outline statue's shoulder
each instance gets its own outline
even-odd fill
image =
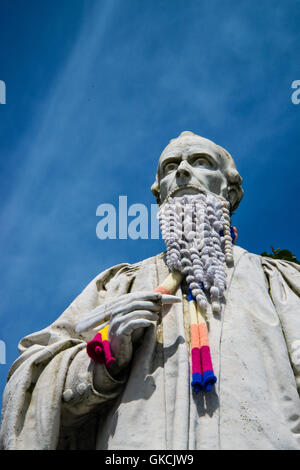
[[[294,262],[283,259],[274,258],[267,256],[263,255],[265,256],[260,256],[263,267],[271,267],[280,271],[290,272],[291,274],[295,274],[300,275],[300,265]]]
[[[300,276],[300,264],[288,260],[276,258],[272,258],[271,256],[262,255],[249,252],[241,247],[235,247],[236,252],[240,255],[246,255],[250,258],[257,263],[261,264],[261,265],[265,272],[275,271],[275,270],[285,274],[285,275]]]
[[[103,272],[116,272],[123,271],[121,272],[133,271],[137,271],[143,267],[145,265],[150,265],[154,264],[159,260],[164,258],[165,254],[165,252],[161,252],[163,253],[160,253],[144,259],[142,259],[134,263],[128,263],[124,262],[113,266],[109,268],[105,271]]]
[[[92,281],[92,283],[102,284],[107,282],[113,278],[123,276],[130,277],[134,277],[143,267],[143,269],[148,266],[154,265],[158,260],[163,259],[165,253],[160,253],[145,259],[140,260],[134,263],[128,263],[124,262],[114,265],[99,273]]]
[[[263,255],[257,254],[250,252],[243,248],[239,246],[235,245],[233,251],[235,260],[238,261],[241,257],[245,256],[249,259],[251,263],[253,263],[257,265],[261,265],[264,271],[276,270],[287,273],[293,274],[298,276],[300,273],[300,265],[294,262],[282,259],[278,259]]]

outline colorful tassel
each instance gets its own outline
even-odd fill
[[[163,294],[165,294],[174,295],[182,279],[182,274],[176,271],[174,272],[170,272],[162,284],[153,290],[155,292],[159,292]]]
[[[202,371],[200,351],[201,344],[198,323],[198,318],[197,305],[189,289],[189,302],[190,324],[191,352],[192,368],[192,380],[191,385],[193,390],[197,393],[202,389]]]
[[[191,386],[195,393],[199,393],[201,390],[210,391],[213,385],[216,383],[217,379],[214,373],[208,339],[208,331],[206,321],[199,305],[194,298],[190,289],[189,290],[189,301],[190,323],[191,350],[192,366],[192,379]],[[238,236],[238,231],[236,227],[230,225],[230,234],[232,239],[232,243],[235,244]],[[223,230],[220,234],[224,236]]]
[[[189,301],[190,323],[191,348],[192,368],[192,380],[191,385],[194,392],[198,394],[201,390],[210,391],[213,385],[218,380],[214,374],[208,340],[208,333],[206,321],[197,303],[190,290],[189,291]]]
[[[109,325],[107,325],[100,330],[92,340],[88,342],[86,348],[88,356],[95,362],[101,364],[105,364],[109,368],[112,366],[116,359],[112,356],[108,337]]]

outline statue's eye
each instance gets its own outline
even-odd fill
[[[198,156],[193,159],[192,162],[191,162],[194,167],[205,166],[206,166],[212,169],[213,165],[209,158],[201,155],[202,156]]]
[[[177,170],[178,166],[178,163],[174,162],[171,162],[167,163],[164,167],[164,172],[167,173]]]

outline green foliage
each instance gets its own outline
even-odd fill
[[[269,254],[266,252],[261,253],[261,256],[264,256],[269,257],[275,259],[280,259],[293,262],[299,264],[300,264],[300,263],[299,259],[298,261],[295,255],[288,250],[285,249],[281,250],[280,248],[276,249],[275,250],[273,246],[271,246],[272,252],[272,254]]]

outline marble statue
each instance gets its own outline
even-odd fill
[[[199,254],[192,245],[198,236],[191,221],[186,244],[165,234],[166,246],[171,246],[170,250],[134,264],[121,263],[106,270],[93,279],[83,291],[53,324],[22,339],[19,344],[20,355],[11,368],[3,397],[2,422],[0,441],[2,449],[160,449],[164,450],[245,449],[300,449],[300,267],[296,264],[252,254],[231,242],[218,228],[220,220],[230,222],[230,216],[243,197],[242,180],[229,153],[220,146],[186,130],[169,143],[160,156],[156,179],[151,189],[161,208],[169,204],[168,214],[175,217],[170,200],[184,212],[186,197],[199,200],[203,217],[203,237],[199,239]],[[188,288],[205,311],[209,330],[209,341],[216,382],[210,391],[202,390],[197,394],[191,387],[191,367]],[[110,346],[115,362],[110,369],[91,360],[86,351],[86,345],[109,317]],[[164,304],[164,294],[154,291],[174,268],[182,270],[183,280],[175,292],[174,303]],[[93,311],[99,325],[80,332],[77,325]],[[191,260],[196,260],[197,269],[193,270]],[[165,233],[168,229],[166,220],[162,226]]]

